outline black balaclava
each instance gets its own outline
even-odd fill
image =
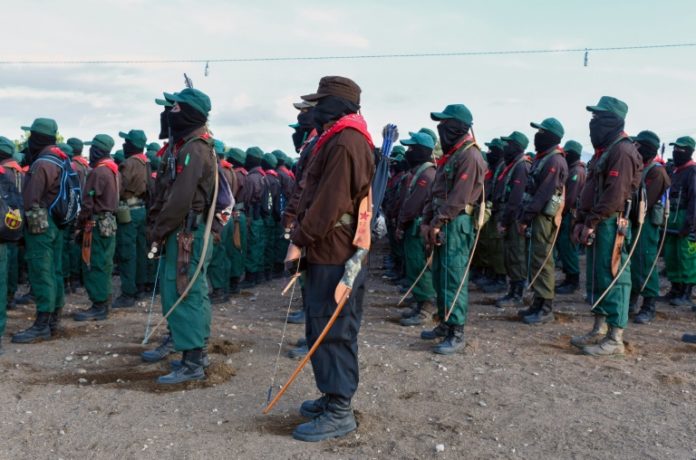
[[[173,140],[176,142],[182,139],[195,130],[205,125],[207,121],[207,117],[187,103],[179,102],[180,111],[176,112],[170,111],[168,114],[169,124],[171,128]]]
[[[314,127],[314,106],[303,111],[300,111],[297,116],[297,120],[299,127],[295,128],[295,131],[292,135],[293,144],[297,152],[298,152],[306,140],[309,134]]]
[[[254,168],[260,166],[261,166],[261,159],[259,159],[250,155],[247,155],[244,166],[247,171],[249,171]]]
[[[126,140],[122,145],[123,146],[124,156],[126,158],[128,158],[135,154],[142,153],[144,149],[136,147],[130,140]]]
[[[268,163],[265,159],[262,159],[261,162],[261,166],[264,170],[265,171],[272,170],[276,169]]]
[[[432,149],[421,145],[413,145],[408,148],[405,154],[406,160],[410,168],[413,168],[419,166],[424,163],[432,160]]]
[[[594,148],[604,148],[609,146],[611,142],[615,141],[620,135],[624,129],[625,122],[622,118],[611,112],[594,112],[594,115],[589,124],[591,141]]]
[[[673,150],[672,156],[674,161],[674,166],[679,167],[685,164],[692,159],[692,157],[694,150],[689,148],[675,146]]]
[[[535,151],[538,153],[543,153],[560,143],[561,138],[555,134],[545,130],[540,130],[535,134],[534,141]]]
[[[329,95],[321,98],[318,102],[314,109],[313,119],[314,127],[321,133],[325,124],[339,119],[345,115],[355,113],[360,109],[359,105],[338,96]]]
[[[109,158],[110,156],[109,152],[106,152],[100,149],[93,145],[89,149],[89,162],[91,167],[95,167],[98,162],[106,158]]]
[[[165,106],[164,110],[160,113],[160,132],[158,138],[161,139],[167,139],[169,136],[169,112],[171,111],[171,107]]]
[[[470,126],[460,120],[454,119],[446,119],[439,123],[437,127],[440,140],[443,152],[446,154],[468,133]]]
[[[47,147],[56,144],[56,136],[51,136],[36,132],[31,132],[31,133],[28,139],[25,163],[31,165],[41,151]]]
[[[486,157],[489,168],[490,169],[494,168],[504,156],[504,150],[497,147],[491,147]]]
[[[510,140],[506,144],[504,148],[504,159],[506,164],[512,163],[518,156],[524,152],[524,150],[521,145],[519,145],[516,141]]]
[[[566,151],[565,153],[565,157],[567,165],[569,166],[579,161],[581,156],[580,153],[573,151]]]
[[[648,143],[638,141],[638,150],[641,156],[644,163],[645,164],[653,160],[657,154],[658,148],[655,146]]]

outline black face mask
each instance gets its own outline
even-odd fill
[[[521,154],[522,154],[524,149],[515,141],[508,141],[504,149],[504,160],[506,164],[510,164]]]
[[[161,139],[167,139],[169,136],[169,112],[171,111],[171,107],[165,107],[163,111],[161,112],[160,117],[160,132],[158,138]]]
[[[638,142],[637,148],[642,158],[644,163],[650,162],[657,154],[657,147],[644,143]]]
[[[580,160],[580,154],[572,151],[566,151],[566,155],[565,157],[567,165],[570,166]]]
[[[504,153],[503,150],[497,147],[492,147],[489,151],[486,157],[489,169],[496,167],[500,160],[500,159],[504,157]]]
[[[432,160],[432,149],[424,146],[418,145],[410,146],[405,155],[406,160],[410,168],[413,168],[419,166],[424,163]]]
[[[138,153],[142,153],[143,149],[140,149],[133,144],[130,140],[126,140],[122,145],[124,153],[125,158],[128,158],[133,155]]]
[[[561,139],[556,135],[548,131],[538,131],[535,135],[534,141],[535,149],[536,153],[541,153],[545,152],[555,146],[559,144]]]
[[[50,136],[43,134],[35,132],[31,132],[30,136],[27,143],[26,162],[28,165],[32,164],[35,159],[41,151],[47,147],[56,143],[56,140],[55,136]]]
[[[468,132],[471,127],[456,119],[448,119],[439,123],[437,128],[443,152],[447,154]]]
[[[609,146],[610,143],[616,140],[624,129],[624,120],[610,112],[595,112],[594,116],[590,121],[589,125],[591,142],[594,148],[603,148]]]
[[[679,167],[685,164],[692,159],[693,151],[694,150],[677,147],[675,147],[672,154],[675,167]]]
[[[89,149],[89,160],[90,166],[95,167],[98,162],[106,158],[110,157],[109,153],[102,150],[93,145]]]
[[[183,138],[195,130],[204,126],[207,121],[207,117],[187,103],[179,102],[180,111],[176,112],[170,111],[168,114],[169,125],[171,128],[173,140],[176,142]]]
[[[319,100],[313,111],[313,123],[318,132],[323,132],[323,126],[328,123],[339,119],[346,114],[357,113],[360,107],[356,104],[349,101],[343,98],[335,96],[325,96]]]
[[[260,166],[261,166],[261,160],[257,158],[251,156],[247,156],[245,162],[244,167],[249,171],[254,168]]]
[[[292,135],[292,139],[296,152],[299,152],[302,146],[306,140],[311,130],[306,129],[301,127],[295,129],[295,131]]]

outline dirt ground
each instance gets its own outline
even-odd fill
[[[207,382],[167,388],[156,385],[153,379],[167,372],[167,364],[144,365],[139,357],[149,302],[141,302],[136,308],[112,313],[108,321],[87,324],[64,320],[65,331],[58,339],[31,345],[10,344],[8,336],[31,323],[33,306],[10,311],[4,356],[0,357],[0,459],[163,458],[175,459],[284,458],[308,459],[347,458],[537,458],[696,459],[696,347],[678,341],[684,331],[696,331],[695,313],[659,304],[659,320],[648,326],[630,325],[625,335],[629,350],[625,358],[599,359],[580,355],[568,342],[570,335],[589,330],[592,321],[581,293],[559,299],[555,323],[531,328],[516,320],[514,311],[497,311],[492,305],[495,296],[472,290],[466,351],[447,358],[430,353],[431,344],[418,339],[421,328],[404,328],[397,324],[399,289],[381,280],[381,252],[373,257],[360,339],[361,383],[354,402],[359,425],[358,431],[342,439],[319,443],[301,443],[290,438],[293,428],[303,421],[297,410],[303,399],[318,397],[309,365],[270,415],[262,415],[278,349],[288,298],[279,296],[284,282],[276,280],[214,308],[211,368]],[[297,363],[284,354],[303,333],[303,327],[289,324],[275,385],[283,384]],[[85,293],[68,296],[67,314],[88,306]]]

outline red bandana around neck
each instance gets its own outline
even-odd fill
[[[473,136],[469,133],[461,140],[439,159],[437,161],[437,166],[438,168],[446,164],[449,160],[453,153],[460,149],[466,143],[474,140]]]
[[[86,158],[85,158],[81,156],[77,156],[73,157],[73,161],[74,161],[87,168],[89,168],[89,163]]]
[[[293,181],[296,180],[294,173],[290,170],[284,165],[283,165],[279,167],[280,171],[282,172],[291,178]]]
[[[103,166],[108,168],[109,169],[116,175],[118,175],[119,171],[118,166],[112,159],[107,158],[99,161],[96,166],[97,167]]]
[[[356,113],[347,115],[339,119],[339,120],[320,136],[313,148],[312,154],[316,154],[332,137],[345,129],[354,129],[363,135],[370,146],[371,149],[374,149],[374,144],[367,128],[367,125],[364,119],[361,115]]]
[[[266,173],[267,174],[277,178],[279,177],[279,174],[274,170],[273,170],[270,169],[265,171]]]

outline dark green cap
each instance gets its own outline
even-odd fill
[[[445,107],[445,109],[441,112],[431,112],[431,119],[437,121],[449,119],[456,119],[464,123],[469,126],[471,126],[473,121],[473,117],[469,109],[465,105],[461,104],[452,104]]]
[[[263,150],[258,147],[254,146],[255,147],[249,147],[246,151],[246,156],[260,160],[262,160],[264,154]]]
[[[156,142],[151,142],[153,143],[148,144],[146,149],[149,153],[150,151],[154,152],[159,152],[160,148],[161,150],[161,146],[160,144]]]
[[[227,153],[228,157],[228,158],[232,159],[238,163],[242,165],[244,165],[246,158],[246,153],[241,149],[232,147]]]
[[[501,137],[501,140],[507,142],[516,142],[522,149],[522,150],[526,149],[529,144],[529,141],[526,135],[518,131],[513,131],[509,136],[505,136]]]
[[[564,133],[564,129],[560,121],[555,118],[548,118],[539,123],[533,122],[529,125],[537,129],[547,131],[561,138],[563,137]]]
[[[121,162],[125,161],[125,157],[124,152],[121,148],[120,150],[117,150],[112,156],[113,160],[117,163],[121,163]]]
[[[262,160],[266,163],[272,168],[278,167],[277,166],[277,158],[271,153],[265,153]]]
[[[389,161],[393,163],[397,163],[405,160],[405,155],[400,153],[396,155],[392,155],[389,159]]]
[[[436,133],[430,129],[426,128],[422,128],[418,130],[418,133],[423,133],[428,135],[433,139],[433,143],[437,145],[438,139],[438,137]],[[414,132],[409,132],[409,136],[413,136]]]
[[[692,137],[688,136],[683,136],[678,138],[675,142],[669,144],[670,146],[674,146],[692,149],[693,151],[696,147],[696,142]]]
[[[36,118],[30,127],[24,126],[20,129],[27,131],[35,132],[49,136],[55,137],[58,131],[58,127],[56,121],[52,119],[48,118]]]
[[[103,152],[111,152],[112,148],[113,148],[115,143],[112,137],[106,134],[97,134],[92,140],[84,143],[86,145],[93,145]],[[120,150],[121,154],[123,156],[122,150]],[[119,153],[117,152],[114,157]]]
[[[394,145],[391,152],[390,157],[393,158],[399,155],[401,155],[405,154],[406,150],[403,146],[399,145]]]
[[[170,93],[164,93],[164,97],[163,99],[157,98],[156,97],[155,102],[158,106],[159,105],[167,107],[171,107],[173,106],[175,102],[171,97]]]
[[[613,113],[622,119],[625,119],[628,109],[627,103],[613,97],[607,96],[602,96],[597,104],[593,106],[587,106],[586,109],[592,112],[609,112]]]
[[[283,151],[279,150],[275,150],[271,152],[276,158],[277,160],[281,160],[287,162],[288,158],[286,154]]]
[[[72,147],[69,144],[65,143],[61,143],[57,144],[57,146],[60,150],[71,158],[74,156],[74,151]]]
[[[401,141],[401,144],[409,146],[412,145],[418,145],[423,146],[430,149],[434,149],[435,145],[434,141],[433,141],[432,137],[425,133],[418,132],[414,133],[410,133],[411,135],[410,139],[408,139]]]
[[[653,132],[649,130],[644,130],[640,132],[639,131],[638,135],[631,138],[634,142],[638,142],[646,144],[656,149],[660,148],[660,140],[658,136]]]
[[[14,142],[7,138],[2,136],[0,136],[0,152],[4,153],[11,156],[15,154],[16,152],[16,147]]]
[[[78,138],[72,137],[66,141],[67,144],[71,146],[74,152],[74,153],[78,154],[82,152],[83,148],[83,141]]]
[[[124,139],[130,141],[136,148],[140,149],[144,149],[147,144],[147,138],[144,132],[145,131],[133,129],[127,133],[123,132],[119,132],[119,136]]]
[[[212,107],[210,99],[206,94],[199,90],[192,88],[186,88],[180,92],[171,94],[169,93],[164,93],[165,99],[180,103],[186,103],[207,117]]]
[[[219,155],[224,155],[225,151],[225,146],[223,142],[219,140],[215,139],[214,140],[214,149],[216,154]]]
[[[582,146],[579,142],[572,140],[570,140],[565,143],[563,150],[566,152],[572,152],[578,154],[576,155],[581,155],[582,153]]]
[[[491,140],[492,141],[484,144],[491,149],[493,148],[504,149],[505,145],[505,143],[502,139],[498,138],[495,138]]]

